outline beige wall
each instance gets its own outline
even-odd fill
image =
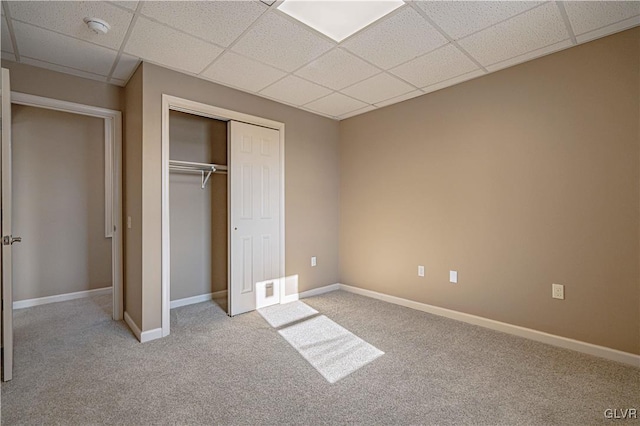
[[[299,276],[299,291],[338,282],[338,225],[339,175],[337,171],[339,126],[337,122],[252,95],[150,64],[142,64],[143,75],[142,208],[142,302],[142,331],[161,327],[161,97],[164,93],[228,109],[282,122],[286,124],[285,159],[285,190],[286,274]],[[310,267],[310,256],[318,256],[318,267]]]
[[[13,234],[23,237],[23,242],[14,246],[14,301],[82,291],[111,286],[111,239],[105,237],[104,136],[103,119],[25,106],[13,105],[12,110],[13,176]]]
[[[171,280],[170,288],[171,301],[220,291],[227,290],[227,175],[218,173],[211,176],[203,190],[201,186],[201,175],[194,173],[171,172],[170,176]],[[191,161],[227,165],[227,123],[221,121],[175,111],[170,111],[170,156],[171,160]]]
[[[639,28],[576,47],[446,89],[341,122],[340,147],[340,282],[355,286],[634,353],[640,353],[639,197],[640,183],[639,99],[640,81]],[[565,284],[565,301],[551,299],[551,283]],[[459,271],[459,284],[448,283],[448,270]],[[417,277],[417,265],[426,265],[426,278]]]
[[[12,91],[24,93],[88,105],[117,110],[121,110],[124,97],[124,88],[100,82],[23,64],[2,60],[1,66],[10,70],[11,87]]]
[[[141,286],[142,278],[142,180],[142,70],[139,66],[130,79],[125,89],[124,122],[123,167],[124,204],[123,208],[124,243],[124,310],[139,327],[142,323],[142,290]],[[131,222],[131,228],[127,227],[128,217]]]

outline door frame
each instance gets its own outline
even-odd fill
[[[124,311],[123,288],[122,210],[122,113],[119,111],[55,99],[11,91],[11,103],[21,105],[47,109],[100,118],[104,121],[105,178],[105,238],[112,238],[112,281],[113,309],[112,316],[114,320],[122,320]]]
[[[169,125],[170,111],[177,111],[199,116],[225,121],[238,121],[254,125],[271,128],[279,131],[280,157],[280,250],[280,264],[281,276],[279,280],[281,288],[281,298],[284,294],[285,260],[285,165],[284,161],[285,139],[285,123],[218,107],[162,93],[162,130],[161,134],[162,154],[162,253],[162,281],[161,285],[162,313],[161,319],[162,338],[170,334],[170,231],[169,208],[169,153],[170,144]],[[229,137],[227,135],[227,165],[230,177]],[[227,194],[227,211],[230,215],[230,193]],[[228,178],[227,185],[228,191],[230,187],[230,178]],[[230,252],[229,250],[228,269],[230,264]],[[227,223],[227,232],[229,235],[229,223]],[[228,288],[231,278],[228,274]]]

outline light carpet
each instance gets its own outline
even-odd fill
[[[613,424],[603,416],[606,408],[632,408],[640,405],[640,370],[632,367],[348,293],[339,291],[303,300],[307,305],[385,353],[373,362],[334,383],[329,383],[257,312],[229,318],[217,304],[209,302],[174,309],[171,313],[171,336],[143,344],[137,342],[124,323],[109,320],[110,296],[78,300],[18,310],[15,315],[15,359],[14,380],[2,385],[2,424],[137,424],[438,424],[537,425],[560,424]]]

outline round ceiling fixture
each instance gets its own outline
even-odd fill
[[[100,35],[105,34],[111,29],[110,25],[105,21],[101,19],[97,18],[84,18],[84,21],[87,25],[89,29],[95,33]]]

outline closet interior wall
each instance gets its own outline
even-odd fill
[[[227,175],[222,173],[213,173],[203,189],[200,174],[171,171],[169,192],[170,196],[170,300],[173,301],[227,290],[227,261],[228,257],[227,232]],[[227,165],[227,122],[175,111],[170,111],[170,160],[176,160]]]

